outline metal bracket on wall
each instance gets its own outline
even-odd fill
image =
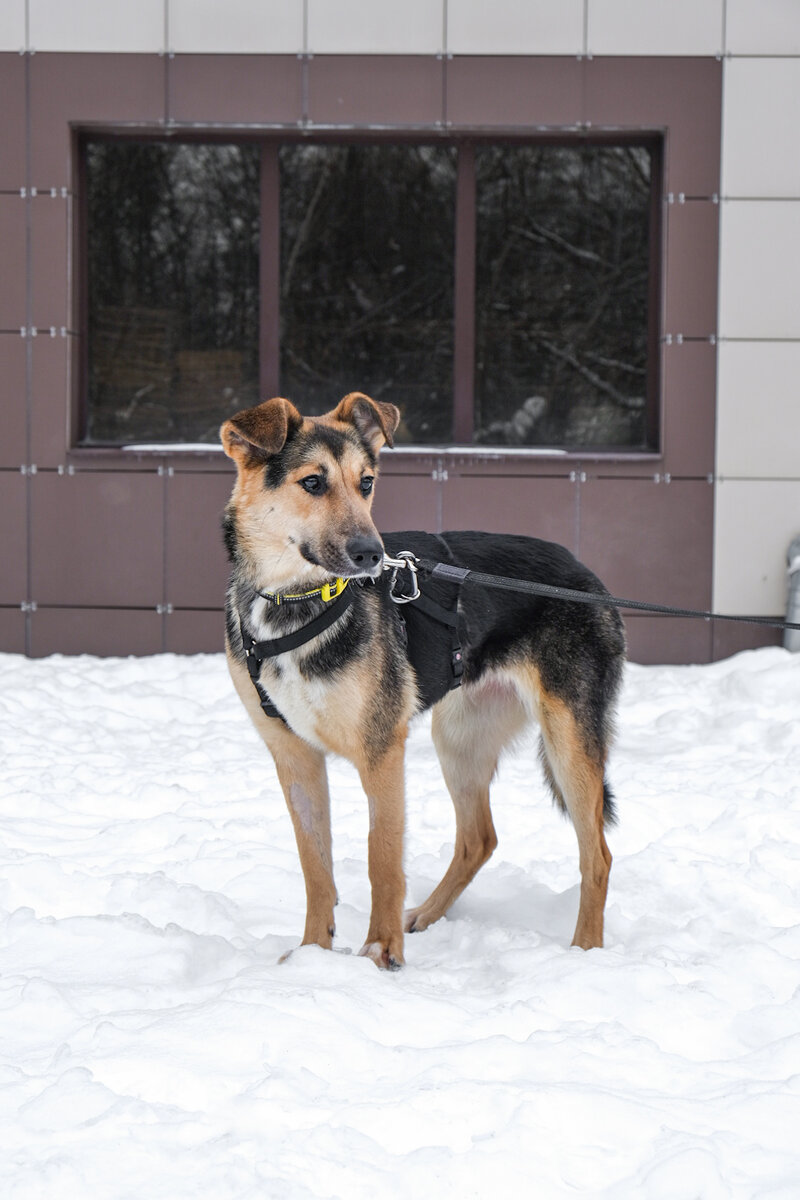
[[[38,472],[36,464],[30,464],[28,465],[24,464],[20,466],[20,473],[25,476],[35,476]]]
[[[682,345],[686,342],[706,342],[712,345],[716,345],[718,336],[714,333],[702,336],[685,335],[682,333],[667,333],[663,335],[663,341],[666,346],[678,345]]]
[[[440,461],[432,472],[432,477],[433,481],[441,483],[448,481],[449,476],[448,471]]]
[[[35,613],[38,607],[36,602],[31,601],[29,602],[21,602],[20,608],[23,613]]]
[[[156,607],[156,611],[158,615],[171,615],[174,610],[173,606],[170,602],[166,604],[158,604]]]
[[[20,188],[20,197],[24,199],[31,198],[36,198],[40,196],[56,199],[67,199],[69,196],[69,190],[66,186],[41,189],[34,186],[28,189],[24,186]]]
[[[574,483],[578,482],[583,483],[587,482],[587,473],[584,471],[571,470],[569,478],[570,482]]]
[[[59,465],[57,469],[57,474],[60,476],[75,476],[75,466],[71,464],[69,465]]]

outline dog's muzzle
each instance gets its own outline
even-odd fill
[[[345,550],[352,566],[352,576],[364,575],[375,577],[380,574],[383,567],[384,555],[384,549],[380,540],[376,537],[368,535],[356,535],[345,544]]]

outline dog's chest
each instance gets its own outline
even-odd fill
[[[364,694],[363,681],[359,678],[361,663],[355,661],[334,671],[309,669],[309,659],[319,655],[320,641],[328,640],[324,636],[313,640],[315,645],[288,651],[264,662],[260,676],[260,684],[293,731],[320,749],[342,752],[342,727],[351,730],[354,722],[358,722]],[[257,631],[257,640],[269,640],[276,638],[276,629],[272,623],[263,619],[261,605],[254,605],[251,620]]]
[[[289,654],[281,655],[279,663],[273,664],[267,663],[262,670],[261,681],[273,702],[294,732],[320,748],[327,748],[324,738],[324,717],[335,702],[332,692],[336,690],[328,681],[306,678],[297,660],[297,651]]]

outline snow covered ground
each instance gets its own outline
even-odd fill
[[[303,929],[304,891],[291,828],[269,759],[234,694],[221,656],[112,660],[0,656],[0,1192],[6,1200],[183,1200],[435,1197],[611,1197],[796,1200],[800,1193],[800,657],[772,648],[706,667],[628,668],[611,771],[622,822],[609,838],[614,857],[603,952],[569,949],[579,899],[575,836],[546,799],[532,740],[503,765],[493,793],[499,849],[447,918],[406,942],[407,968],[389,975],[358,956],[306,948],[277,965]],[[423,898],[447,865],[453,815],[422,719],[409,744],[407,862],[410,902]],[[358,950],[367,931],[366,806],[352,768],[336,761],[331,764],[340,949]]]

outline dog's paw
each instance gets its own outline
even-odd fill
[[[404,931],[407,933],[419,932],[423,931],[440,918],[441,914],[426,914],[424,905],[416,908],[408,910],[404,913]]]
[[[315,936],[307,930],[302,941],[298,947],[293,947],[282,954],[278,960],[279,964],[285,963],[299,946],[316,945],[325,950],[333,950],[333,939],[335,935],[335,927],[331,924],[319,936]],[[351,951],[341,951],[348,953]]]
[[[369,957],[379,968],[394,971],[399,970],[404,964],[402,952],[399,948],[393,949],[380,941],[375,941],[364,945],[359,952],[360,956]]]

